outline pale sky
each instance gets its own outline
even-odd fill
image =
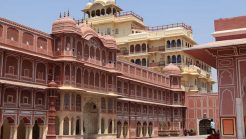
[[[133,11],[143,17],[146,25],[153,26],[169,24],[173,23],[182,22],[192,26],[193,30],[193,34],[195,41],[199,44],[209,42],[214,40],[211,34],[214,30],[214,25],[213,23],[214,19],[230,17],[237,16],[246,15],[246,0],[117,0],[117,4],[125,11]],[[0,12],[0,16],[14,21],[37,29],[49,33],[51,32],[51,26],[53,21],[59,17],[59,13],[65,11],[70,10],[71,15],[77,19],[81,19],[83,17],[83,13],[81,11],[90,0],[1,0]],[[217,76],[215,70],[213,70],[213,77],[216,81]],[[217,83],[214,87],[215,91],[217,91]]]

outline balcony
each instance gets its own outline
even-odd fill
[[[125,12],[121,12],[116,15],[116,17],[128,16],[132,16],[135,17],[141,21],[145,20],[143,19],[144,18],[135,13],[131,11],[127,11]]]
[[[150,63],[149,62],[148,67],[152,67],[165,66],[165,61],[159,61],[161,62]]]
[[[165,51],[165,46],[159,46],[157,47],[153,47],[148,49],[148,52],[152,52]]]

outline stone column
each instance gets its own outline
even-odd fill
[[[53,81],[52,81],[48,84],[49,90],[48,89],[49,96],[48,98],[49,100],[48,118],[48,130],[47,134],[46,139],[56,139],[55,126],[56,108],[55,110],[56,98],[56,94],[58,85]]]
[[[39,139],[44,139],[45,137],[44,138],[45,132],[46,125],[39,125]]]
[[[59,131],[59,135],[63,135],[63,127],[64,123],[64,119],[62,116],[62,119],[60,119]]]
[[[101,114],[99,114],[99,118],[98,125],[99,129],[98,127],[98,134],[101,134]]]
[[[12,125],[10,125],[10,139],[17,139],[17,130],[18,126],[14,124]]]
[[[72,129],[71,131],[72,122],[71,124],[72,120],[71,122],[71,117],[69,117],[69,131],[68,135],[72,135]]]
[[[80,119],[80,123],[81,125],[80,126],[80,131],[82,136],[83,134],[83,117],[81,115]]]
[[[243,110],[243,102],[242,98],[236,98],[236,117],[237,125],[236,123],[237,128],[236,128],[238,136],[238,139],[245,139],[244,119]]]
[[[25,128],[26,128],[25,139],[32,139],[32,135],[33,125],[26,125]]]
[[[77,118],[75,117],[73,121],[73,128],[72,135],[76,135],[76,124]]]
[[[108,118],[105,118],[105,133],[108,134],[108,124],[109,126],[108,122]]]

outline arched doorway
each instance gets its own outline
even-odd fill
[[[199,124],[199,135],[204,135],[209,134],[208,131],[210,130],[208,130],[210,127],[210,120],[206,119],[204,119],[200,121]]]
[[[150,122],[148,128],[148,132],[150,138],[152,135],[153,130],[153,126],[152,122]]]
[[[121,122],[119,120],[117,123],[117,138],[120,138],[121,132]]]
[[[99,121],[98,117],[99,117],[98,113],[98,109],[96,105],[92,102],[89,102],[85,104],[84,109],[84,116],[83,120],[84,126],[84,134],[87,135],[93,135],[98,134],[98,119]]]
[[[9,139],[10,137],[10,123],[8,119],[5,119],[3,122],[3,124],[1,128],[1,139]]]
[[[26,129],[24,120],[20,120],[20,122],[18,126],[17,133],[17,139],[25,139],[26,137]]]
[[[39,139],[40,133],[40,129],[38,123],[38,122],[36,119],[34,126],[33,125],[33,130],[32,139]]]
[[[147,123],[145,122],[143,123],[143,127],[142,131],[143,137],[146,137],[147,131]]]
[[[136,132],[136,137],[140,137],[141,131],[141,123],[139,122],[137,123]]]
[[[123,137],[126,138],[128,133],[128,123],[126,122],[124,122],[123,129]]]

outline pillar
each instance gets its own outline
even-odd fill
[[[39,139],[44,139],[45,137],[44,138],[45,132],[46,125],[39,125]]]
[[[108,122],[108,118],[105,118],[105,133],[108,134],[108,127],[109,123]]]
[[[26,128],[25,139],[32,139],[32,137],[33,125],[26,125],[25,128]]]
[[[69,117],[69,131],[68,135],[72,135],[72,129],[71,131],[72,122],[71,124],[72,120],[71,122],[71,117]]]
[[[46,139],[56,139],[55,126],[56,108],[55,110],[56,98],[56,93],[57,89],[56,91],[57,84],[55,82],[51,81],[52,82],[47,85],[50,87],[48,91],[49,91],[49,95],[48,97],[49,101],[48,108],[49,106],[48,111],[48,129]]]
[[[98,131],[98,134],[101,134],[101,114],[99,114],[98,127],[99,127]]]
[[[80,125],[81,123],[80,128],[80,132],[82,136],[83,134],[83,117],[81,115],[80,120]]]
[[[63,130],[64,122],[64,118],[60,119],[59,131],[59,135],[63,135]]]
[[[236,98],[236,117],[237,125],[236,123],[237,128],[236,128],[238,136],[238,139],[245,139],[244,119],[243,112],[243,102],[242,98]]]
[[[18,126],[14,124],[12,125],[10,125],[10,139],[17,139],[17,130]]]

